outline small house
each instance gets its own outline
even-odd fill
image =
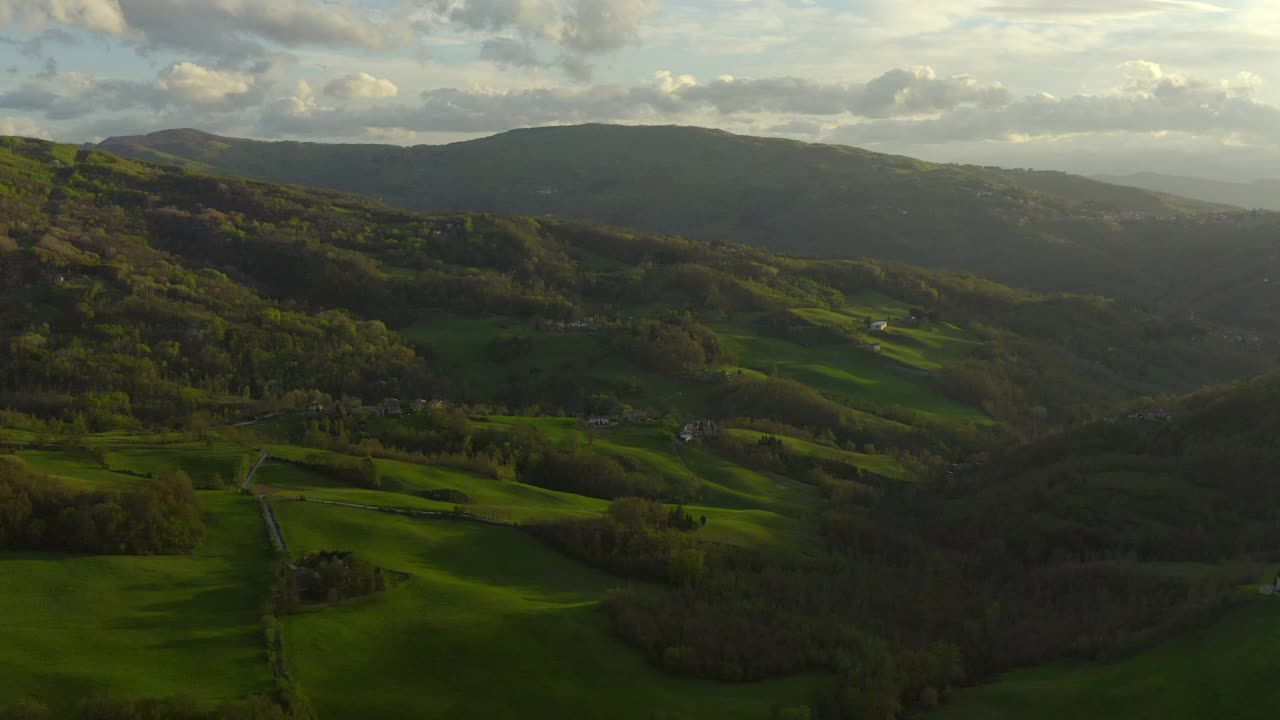
[[[1274,582],[1270,584],[1265,584],[1259,587],[1259,592],[1264,595],[1275,596],[1280,596],[1280,574],[1278,574]]]
[[[868,346],[869,350],[874,353],[882,353],[882,343],[873,343]]]
[[[610,427],[615,424],[613,418],[605,416],[592,416],[587,419],[588,426],[599,428],[605,428]]]
[[[677,436],[680,441],[684,443],[688,443],[693,441],[695,439],[695,435],[687,429],[681,431]]]
[[[870,330],[876,332],[885,332],[889,326],[889,322],[886,320],[879,320],[871,323],[869,327]]]
[[[422,398],[413,400],[410,404],[410,408],[413,413],[421,414],[427,412],[430,408],[430,402]]]
[[[682,429],[682,433],[687,433],[695,437],[714,437],[718,435],[718,427],[713,421],[705,419],[699,419],[686,422]]]

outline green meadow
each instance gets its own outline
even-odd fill
[[[748,324],[735,322],[712,324],[721,338],[737,355],[742,365],[761,372],[772,372],[807,385],[836,400],[856,406],[885,408],[902,407],[942,420],[986,424],[991,422],[979,409],[950,400],[943,396],[935,380],[922,370],[898,365],[867,350],[860,349],[851,342],[823,344],[807,347],[779,338],[761,335]]]
[[[639,654],[612,637],[597,601],[618,580],[560,556],[517,530],[457,521],[430,521],[280,499],[274,502],[290,548],[296,550],[338,547],[354,549],[381,566],[412,576],[386,593],[290,617],[285,628],[289,659],[295,676],[322,717],[447,718],[609,718],[647,720],[656,717],[769,719],[775,705],[809,703],[821,678],[804,676],[753,684],[731,685],[671,677],[648,665]]]
[[[1280,665],[1280,600],[1258,596],[1228,614],[1214,624],[1188,632],[1136,656],[1113,664],[1059,664],[1009,673],[987,684],[961,691],[950,704],[924,716],[928,720],[1248,720],[1271,718],[1280,699],[1280,683],[1276,683],[1276,670]]]
[[[843,463],[892,479],[900,479],[906,474],[900,463],[890,456],[852,452],[819,444],[802,439],[783,435],[773,435],[782,441],[784,447],[790,452]],[[722,431],[742,439],[755,442],[770,434],[753,430],[732,428]]]
[[[0,699],[32,697],[62,711],[95,694],[150,697],[186,695],[206,707],[271,689],[272,681],[260,624],[261,604],[269,576],[270,550],[257,506],[252,498],[226,492],[202,492],[207,538],[192,556],[87,556],[34,552],[0,552],[0,688]],[[55,461],[65,473],[75,472]]]

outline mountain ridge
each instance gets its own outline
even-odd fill
[[[1271,292],[1269,277],[1278,276],[1277,217],[1106,184],[1069,174],[929,163],[850,147],[735,135],[724,131],[672,126],[584,125],[516,130],[482,139],[437,146],[346,145],[235,140],[188,130],[110,139],[98,147],[138,159],[213,172],[357,193],[412,210],[469,211],[578,220],[713,241],[738,242],[802,257],[868,257],[974,274],[1014,287],[1104,295],[1140,305],[1209,317],[1250,332],[1277,332],[1280,296]]]

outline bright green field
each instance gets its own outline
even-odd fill
[[[1011,673],[991,683],[958,693],[953,703],[925,716],[930,720],[1259,720],[1274,717],[1280,694],[1276,673],[1280,665],[1280,599],[1257,597],[1209,627],[1189,632],[1128,660],[1108,665],[1056,665]]]
[[[103,468],[86,453],[70,450],[50,450],[23,450],[16,453],[31,470],[58,478],[75,487],[85,489],[126,489],[148,482],[147,479],[110,471]]]
[[[949,400],[941,394],[935,379],[921,372],[895,368],[877,355],[846,343],[805,347],[782,339],[760,335],[749,326],[731,323],[720,323],[712,326],[724,342],[735,351],[743,365],[761,371],[768,371],[775,367],[780,375],[808,385],[835,399],[857,405],[874,405],[887,408],[899,406],[944,420],[969,421],[985,424],[991,421],[977,409]]]
[[[455,521],[425,521],[356,510],[277,500],[276,509],[291,549],[338,547],[358,551],[384,567],[412,574],[411,579],[381,595],[289,618],[285,630],[293,672],[323,718],[608,718],[650,720],[658,712],[678,713],[683,718],[767,719],[774,703],[810,703],[820,678],[808,676],[751,685],[728,685],[671,677],[648,666],[639,654],[612,637],[596,601],[617,580],[567,559],[516,530]]]
[[[795,308],[792,313],[816,325],[836,328],[844,332],[861,331],[867,318],[891,320],[887,331],[880,333],[868,333],[861,336],[866,342],[879,342],[882,346],[882,357],[889,358],[904,365],[928,372],[935,372],[941,369],[944,363],[964,357],[981,345],[977,339],[959,327],[943,322],[931,322],[919,327],[910,327],[898,320],[908,314],[908,307],[882,296],[868,294],[838,312],[820,308]]]
[[[815,526],[817,496],[814,488],[784,477],[764,474],[738,465],[702,448],[676,445],[667,428],[655,423],[637,425],[625,425],[598,432],[590,446],[592,451],[615,457],[632,471],[651,475],[675,477],[691,476],[700,482],[701,499],[686,508],[696,516],[706,515],[710,522],[700,533],[704,539],[749,547],[810,551],[816,546]],[[501,426],[533,425],[558,442],[572,441],[586,447],[586,435],[573,419],[492,417],[488,421]],[[602,511],[606,503],[590,507],[595,512]]]
[[[602,513],[608,502],[512,482],[480,477],[448,469],[389,460],[376,459],[383,478],[383,490],[373,490],[348,487],[301,467],[277,460],[268,460],[255,476],[255,484],[267,485],[289,491],[289,495],[304,494],[309,498],[427,510],[446,511],[453,509],[454,504],[433,501],[418,497],[415,493],[432,490],[453,489],[466,493],[474,502],[469,507],[472,511],[518,522],[528,522],[567,517],[580,517]],[[316,451],[272,445],[271,451],[274,456],[305,455]]]
[[[185,694],[208,706],[271,689],[271,675],[259,622],[260,605],[269,577],[269,547],[256,503],[252,498],[224,492],[201,492],[208,537],[193,556],[140,557],[122,556],[77,556],[53,553],[0,552],[0,699],[32,696],[56,708],[68,708],[94,693],[153,697]]]
[[[901,479],[906,473],[899,463],[889,456],[857,453],[829,447],[793,437],[774,435],[780,439],[787,450],[794,453],[845,463],[888,478]],[[745,429],[729,429],[724,432],[751,442],[756,442],[768,433]]]
[[[816,551],[816,495],[813,488],[785,478],[763,475],[696,448],[676,448],[657,427],[644,426],[633,430],[618,428],[600,433],[591,448],[621,458],[648,472],[692,474],[703,482],[704,499],[685,508],[696,517],[707,516],[709,524],[698,532],[703,540],[780,551]],[[255,484],[281,489],[283,496],[435,511],[452,511],[453,504],[427,500],[414,494],[427,490],[454,489],[464,492],[474,501],[467,509],[485,516],[524,524],[550,520],[600,516],[609,502],[514,482],[481,477],[443,468],[376,458],[383,477],[382,490],[347,487],[307,469],[277,460],[268,460],[256,474]],[[494,418],[489,421],[510,427],[529,419],[564,438],[583,435],[572,420],[537,418]],[[272,456],[301,458],[316,451],[298,447],[270,445]],[[681,463],[682,456],[689,465],[689,471]]]
[[[114,469],[124,469],[132,472],[151,473],[157,476],[174,467],[180,467],[195,480],[207,479],[217,473],[228,485],[235,480],[237,465],[243,456],[257,460],[258,452],[244,447],[223,444],[212,446],[193,443],[181,445],[118,447],[107,454],[108,464]]]
[[[401,330],[401,334],[411,342],[430,345],[442,368],[458,386],[459,395],[482,398],[499,391],[506,378],[518,378],[521,383],[537,383],[549,377],[567,372],[581,366],[607,347],[601,336],[587,332],[537,332],[528,322],[502,318],[474,318],[440,314]],[[504,337],[529,337],[533,342],[532,351],[508,362],[498,363],[488,353],[492,341]]]

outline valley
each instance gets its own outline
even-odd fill
[[[0,593],[12,622],[0,634],[0,697],[68,716],[117,703],[140,716],[151,703],[186,705],[201,718],[480,717],[788,718],[1023,717],[1043,703],[1066,710],[1149,701],[1128,679],[1157,665],[1184,668],[1198,633],[1256,653],[1250,668],[1274,661],[1254,633],[1273,609],[1250,590],[1276,563],[1275,404],[1274,343],[1222,341],[1229,327],[1170,307],[905,264],[901,260],[785,255],[709,233],[710,241],[531,215],[407,211],[348,194],[213,175],[34,140],[4,137],[0,158],[0,570],[23,591]],[[1020,202],[1099,213],[1142,212],[1193,223],[1224,211],[1145,192],[1115,195],[1127,210],[1097,209],[1106,191],[1075,179],[917,165],[941,193],[977,192],[965,182],[1000,183]],[[1248,671],[1214,678],[1222,694],[1255,692]],[[272,549],[260,502],[278,522],[285,550]]]

